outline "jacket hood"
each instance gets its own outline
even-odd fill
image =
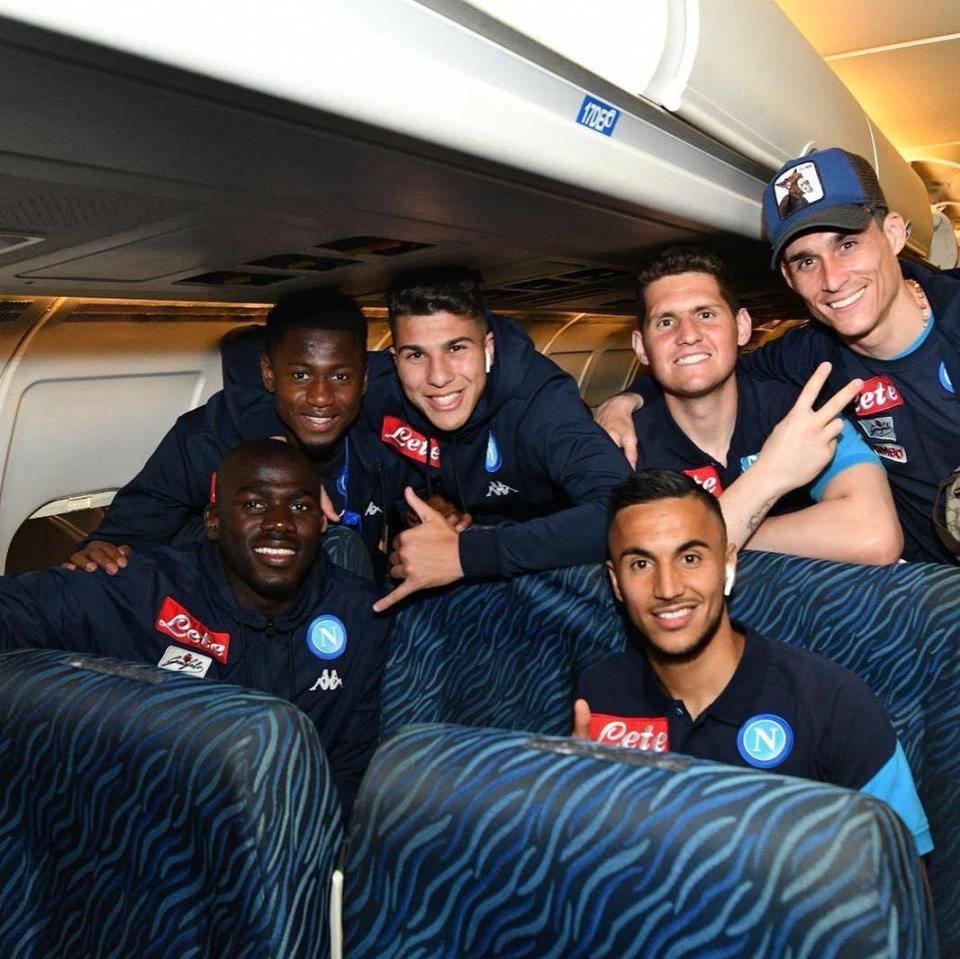
[[[487,320],[495,342],[494,359],[483,393],[464,426],[454,432],[457,439],[469,440],[486,430],[496,414],[508,400],[534,392],[550,378],[565,375],[551,362],[537,352],[532,341],[519,323],[512,318],[488,313]],[[385,352],[376,356],[371,366],[369,388],[364,404],[364,414],[371,429],[379,435],[384,415],[397,416],[425,435],[445,437],[445,433],[433,425],[407,398],[400,383],[392,357]]]

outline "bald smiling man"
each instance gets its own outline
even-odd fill
[[[156,547],[137,551],[115,576],[57,569],[0,578],[0,650],[41,647],[70,649],[155,664],[161,668],[258,689],[289,700],[306,713],[316,725],[347,815],[379,735],[380,684],[386,652],[387,623],[370,609],[379,594],[370,584],[329,562],[319,547],[327,523],[320,506],[320,478],[303,453],[290,444],[264,439],[242,446],[225,458],[218,473],[216,499],[205,511],[206,542],[187,548]]]

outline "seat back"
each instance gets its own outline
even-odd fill
[[[572,688],[579,671],[623,647],[625,634],[602,567],[584,566],[451,589],[405,606],[395,624],[383,688],[383,722],[386,735],[409,723],[453,723],[527,730],[563,735],[570,731]]]
[[[259,959],[318,959],[329,954],[329,884],[341,832],[339,804],[315,728],[297,708],[265,694],[143,666],[61,652],[31,651],[0,656],[0,888],[5,907],[0,914],[0,954],[9,959],[110,956],[149,959],[220,957]]]
[[[731,609],[734,615],[767,635],[816,651],[859,674],[884,704],[907,755],[931,826],[935,848],[926,861],[944,956],[960,955],[960,771],[960,569],[932,564],[898,564],[882,567],[858,566],[748,551],[740,562],[741,572]]]
[[[888,806],[862,794],[813,782],[675,756],[659,756],[567,740],[467,727],[420,726],[408,728],[380,747],[355,805],[344,890],[345,955],[353,959],[556,957],[673,957],[677,959],[734,956],[855,959],[936,956],[932,920],[911,835]]]
[[[731,614],[769,636],[818,651],[862,676],[886,707],[910,761],[932,829],[935,849],[927,863],[945,955],[960,954],[960,767],[960,568],[917,564],[865,567],[748,551],[740,557],[738,582],[731,601]],[[577,674],[586,666],[623,647],[627,637],[622,617],[613,603],[605,571],[599,566],[554,571],[504,582],[461,587],[408,606],[398,617],[384,691],[384,724],[388,731],[413,722],[450,722],[565,735],[571,727],[571,700]]]

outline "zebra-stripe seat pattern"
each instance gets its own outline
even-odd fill
[[[0,954],[6,959],[227,959],[318,959],[329,954],[329,880],[341,835],[339,803],[314,726],[289,703],[261,693],[139,665],[60,652],[30,651],[0,656],[0,902]]]
[[[676,756],[658,756],[524,733],[451,726],[413,726],[384,744],[375,756],[355,806],[345,884],[345,955],[354,959],[506,959],[510,957],[624,959],[825,959],[919,959],[936,955],[931,917],[910,834],[888,806],[862,794],[812,782]]]
[[[932,827],[935,848],[928,865],[944,956],[960,956],[960,727],[960,569],[920,564],[865,567],[748,551],[741,556],[730,612],[769,636],[815,650],[859,673],[885,704],[909,759]],[[605,570],[600,566],[572,568],[496,583],[460,587],[408,605],[398,617],[384,687],[384,725],[388,732],[406,723],[459,723],[564,735],[571,727],[570,707],[575,678],[584,667],[625,646],[625,625],[611,597]]]

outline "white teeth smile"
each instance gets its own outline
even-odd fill
[[[329,416],[324,417],[310,416],[305,416],[303,417],[309,425],[324,426],[332,422],[334,418]]]
[[[461,394],[459,390],[452,393],[434,396],[429,396],[430,401],[435,405],[443,407],[453,405],[459,398]]]
[[[659,618],[671,620],[680,618],[688,614],[690,610],[686,608],[683,609],[670,611],[665,611],[653,614]]]
[[[259,554],[274,557],[281,557],[292,556],[296,553],[294,550],[289,548],[269,547],[256,547],[253,551]]]
[[[696,354],[690,354],[679,358],[674,362],[678,365],[690,365],[701,362],[709,358],[709,354],[703,353]]]
[[[828,306],[833,309],[841,309],[853,304],[860,299],[866,290],[866,286],[844,299],[833,301],[828,303]]]

